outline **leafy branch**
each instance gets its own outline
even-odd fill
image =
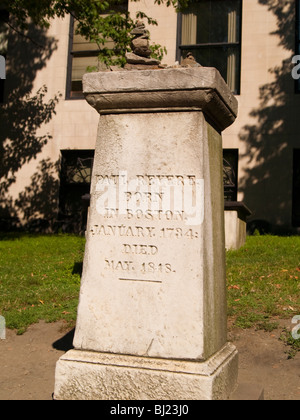
[[[99,60],[107,65],[125,65],[125,54],[129,49],[131,39],[130,33],[138,19],[145,19],[149,25],[157,25],[157,21],[139,10],[133,20],[127,9],[127,3],[122,0],[40,0],[36,2],[32,0],[3,0],[1,3],[9,13],[13,16],[16,24],[13,29],[20,32],[26,30],[30,21],[42,28],[49,28],[51,20],[55,17],[64,17],[71,14],[77,22],[76,32],[99,47]],[[154,4],[160,5],[163,4],[168,7],[173,6],[178,12],[188,5],[189,0],[154,0]],[[161,57],[165,50],[162,46],[155,45],[152,47],[154,56]],[[106,47],[108,43],[114,46],[111,48]],[[130,0],[136,2],[140,0]]]

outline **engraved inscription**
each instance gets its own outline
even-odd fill
[[[158,264],[152,263],[154,262],[150,262],[148,263],[143,263],[142,266],[142,272],[145,273],[165,273],[167,274],[172,272],[174,273],[177,271],[173,270],[172,269],[172,265],[168,263],[164,264],[160,263]]]
[[[98,224],[91,225],[89,234],[93,237],[101,237],[110,244],[117,244],[117,250],[111,258],[104,256],[104,269],[117,275],[120,281],[137,282],[162,283],[176,272],[176,256],[164,258],[167,244],[171,241],[185,241],[193,241],[200,238],[200,226],[203,222],[204,212],[204,181],[197,179],[195,175],[137,175],[133,180],[128,180],[127,171],[122,171],[117,175],[96,175],[95,201],[96,211],[101,217]]]
[[[121,224],[123,225],[95,225],[91,227],[91,232],[92,236],[98,235],[109,236],[130,237],[147,238],[151,238],[155,237],[155,227],[146,227],[127,225]]]
[[[118,261],[105,259],[105,268],[106,270],[119,271],[125,271],[129,272],[130,271],[134,271],[135,269],[133,265],[133,261]]]
[[[172,264],[168,263],[155,263],[151,261],[146,263],[146,262],[141,263],[136,269],[133,261],[117,261],[113,260],[105,259],[105,270],[110,270],[114,272],[130,272],[134,271],[138,272],[142,274],[148,274],[163,273],[167,274],[177,272],[172,268]]]
[[[159,230],[154,226],[148,226],[144,227],[140,226],[124,225],[125,224],[117,225],[95,225],[91,227],[90,232],[92,236],[110,236],[121,237],[144,238],[153,238],[157,237],[165,239],[179,239],[183,238],[194,239],[199,239],[199,233],[197,230],[190,228],[191,229],[186,228],[170,227],[162,228]]]
[[[128,176],[126,171],[120,171],[118,175],[96,175],[96,184],[94,193],[96,198],[96,211],[101,215],[108,217],[116,217],[119,215],[127,215],[127,217],[143,217],[153,220],[158,217],[162,220],[172,220],[176,216],[182,218],[187,225],[202,225],[204,216],[204,179],[197,179],[195,175],[137,175],[134,179],[128,180]]]
[[[122,249],[122,253],[126,254],[143,255],[149,255],[149,256],[158,254],[158,247],[154,245],[148,245],[132,244],[134,245],[127,244],[123,244]]]

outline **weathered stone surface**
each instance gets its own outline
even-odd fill
[[[210,118],[217,127],[221,131],[233,123],[237,115],[238,105],[236,98],[232,94],[217,70],[213,68],[199,67],[195,68],[185,68],[165,69],[158,71],[148,71],[101,73],[90,73],[83,76],[84,93],[88,102],[100,113],[111,112],[130,112],[140,109],[155,109],[181,110],[194,108],[203,111],[206,116]]]
[[[132,64],[140,64],[155,65],[159,65],[160,63],[160,61],[153,58],[147,58],[146,56],[142,56],[135,54],[131,52],[127,52],[129,53],[126,53],[126,57],[127,63]]]
[[[124,70],[140,70],[138,71],[145,70],[161,70],[161,69],[160,65],[154,64],[156,65],[142,64],[132,64],[126,63],[124,67]]]
[[[132,40],[131,47],[134,52],[134,54],[139,56],[146,57],[150,57],[151,53],[151,51],[149,48],[149,43],[148,38],[142,37]],[[128,54],[127,57],[127,61],[128,59]]]
[[[225,202],[225,246],[227,250],[234,249],[238,249],[244,245],[246,241],[247,217],[251,216],[251,211],[241,202]]]
[[[130,34],[137,37],[143,36],[147,36],[148,39],[149,37],[149,31],[145,29],[145,24],[143,22],[139,21],[138,21],[135,28],[134,27]]]
[[[126,58],[127,64],[132,65],[127,67],[127,70],[131,70],[131,66],[134,65],[142,65],[146,66],[147,65],[152,66],[156,64],[158,65],[161,63],[157,60],[150,59],[151,54],[151,50],[149,45],[149,31],[145,30],[145,26],[142,21],[138,21],[136,27],[130,32],[133,37],[131,44],[132,53],[126,53]]]
[[[193,111],[176,113],[166,112],[153,114],[139,113],[105,115],[101,116],[91,192],[91,203],[87,233],[86,257],[88,262],[85,266],[74,346],[80,349],[146,356],[202,360],[210,356],[226,342],[226,319],[222,314],[225,309],[223,203],[217,196],[222,189],[222,152],[220,135],[206,123],[202,113]],[[184,193],[182,182],[192,182],[193,198],[198,193],[199,211],[203,206],[203,190],[196,191],[196,180],[205,184],[205,207],[195,222],[186,220],[188,209],[176,208],[173,202],[165,203],[166,214],[147,207],[142,210],[134,208],[136,201],[126,202],[125,214],[99,214],[102,190],[106,183],[116,183],[115,197],[119,197],[121,189],[120,183],[122,179],[118,174],[125,170],[130,192],[124,191],[127,197],[147,198],[146,204],[162,206],[162,198],[168,194],[158,176],[168,175],[170,181],[179,182],[179,195]],[[141,196],[130,185],[137,179],[143,184],[144,192]],[[212,271],[210,259],[217,250],[218,265]],[[153,179],[160,183],[158,190],[151,193],[151,183]],[[208,294],[214,294],[214,299],[207,300]],[[170,195],[174,194],[174,187],[170,187]],[[116,210],[121,205],[117,201]]]
[[[181,66],[184,67],[199,67],[202,66],[198,63],[197,62],[192,54],[193,53],[188,53],[186,58],[184,58],[181,62]]]
[[[86,236],[86,247],[74,344],[75,351],[66,355],[57,365],[55,398],[156,399],[227,399],[235,386],[237,374],[237,352],[227,341],[224,215],[221,131],[235,119],[237,109],[235,99],[218,73],[212,69],[199,68],[90,74],[84,78],[84,90],[88,101],[100,114],[100,119],[91,187],[91,201]]]
[[[229,395],[235,390],[237,378],[237,351],[233,345],[228,344],[207,362],[202,363],[150,358],[145,358],[72,350],[60,359],[57,365],[56,387],[54,397],[55,399],[76,400],[199,400],[221,400],[228,399]]]

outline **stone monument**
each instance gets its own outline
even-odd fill
[[[237,114],[237,101],[216,69],[201,67],[171,69],[91,73],[84,76],[83,83],[86,101],[99,112],[100,118],[91,189],[91,201],[86,236],[86,246],[74,347],[59,360],[56,368],[55,399],[158,400],[227,399],[236,387],[238,368],[236,348],[227,341],[223,180],[222,169],[222,131],[234,122]]]

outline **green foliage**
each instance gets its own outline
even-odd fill
[[[156,44],[152,44],[154,45],[150,45],[149,47],[151,51],[151,56],[156,59],[160,61],[163,59],[164,54],[168,53],[167,52],[166,48],[161,46],[162,45]]]
[[[14,19],[15,25],[23,31],[27,28],[29,19],[35,24],[44,28],[48,28],[51,20],[54,16],[63,17],[68,14],[72,15],[78,23],[77,29],[78,33],[92,42],[96,43],[100,51],[99,60],[107,65],[125,65],[125,53],[129,50],[130,40],[130,32],[133,28],[137,19],[146,19],[149,25],[157,25],[157,22],[143,12],[138,12],[133,20],[128,12],[123,0],[111,0],[107,1],[103,0],[39,0],[38,2],[31,0],[4,0],[2,3]],[[154,4],[163,4],[174,7],[177,11],[189,3],[187,0],[182,1],[168,0],[154,0]],[[154,56],[161,57],[164,51],[161,46],[153,47]],[[114,46],[111,50],[105,46],[108,41],[113,41]]]
[[[192,1],[188,0],[155,0],[154,3],[160,5],[160,4],[164,4],[169,7],[169,6],[173,6],[178,12],[184,10],[184,8],[188,6],[188,4]]]
[[[281,334],[280,339],[280,340],[284,342],[288,348],[286,352],[288,359],[293,359],[300,350],[300,339],[297,339],[293,338],[292,333],[285,328],[284,328]]]

